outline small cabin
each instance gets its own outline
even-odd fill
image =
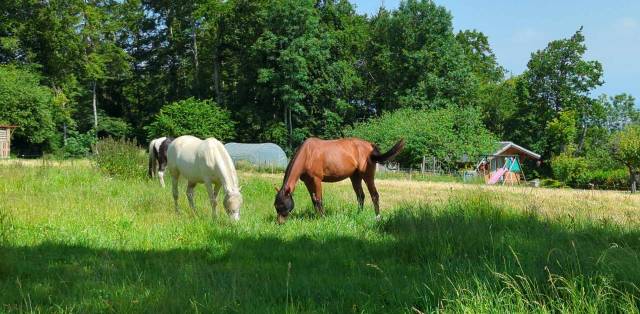
[[[13,131],[16,127],[17,126],[9,125],[0,125],[0,159],[5,159],[10,157],[10,148],[11,136]]]
[[[495,184],[500,182],[503,184],[517,184],[526,179],[522,167],[522,162],[528,160],[539,161],[541,157],[540,155],[512,142],[503,141],[499,143],[498,149],[490,155],[485,155],[476,167],[477,172],[484,177],[487,184]]]

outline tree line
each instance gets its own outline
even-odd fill
[[[611,158],[612,136],[640,119],[634,98],[627,94],[593,96],[593,91],[603,84],[601,63],[583,58],[586,50],[581,26],[571,37],[551,41],[546,47],[532,53],[524,73],[510,76],[498,63],[485,34],[478,30],[454,31],[451,12],[428,0],[404,0],[395,11],[382,8],[372,16],[358,14],[347,0],[209,0],[187,1],[109,0],[13,0],[0,3],[0,122],[20,125],[14,137],[17,151],[66,151],[70,155],[85,152],[93,137],[107,135],[134,138],[143,143],[158,133],[184,131],[184,121],[206,121],[206,117],[188,118],[184,115],[214,114],[209,127],[197,131],[216,136],[215,124],[223,125],[225,139],[246,142],[275,142],[290,151],[309,136],[332,138],[348,135],[368,136],[381,142],[389,142],[381,132],[397,136],[406,133],[434,140],[411,147],[405,161],[414,162],[419,155],[474,154],[496,139],[513,141],[537,152],[547,161],[558,156],[586,159],[599,169],[620,168],[620,162]],[[398,121],[376,132],[372,130],[391,121]],[[389,116],[397,112],[398,117],[410,117],[414,122]],[[553,173],[548,165],[539,171]],[[438,125],[446,129],[439,136]]]

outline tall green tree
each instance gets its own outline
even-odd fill
[[[562,147],[572,143],[560,143],[549,140],[548,130],[548,124],[559,116],[562,112],[571,111],[576,112],[576,124],[580,133],[577,137],[578,147],[582,147],[594,109],[594,101],[588,96],[591,91],[602,84],[602,65],[596,61],[588,61],[583,59],[586,48],[581,28],[574,35],[567,39],[555,40],[549,43],[546,48],[533,53],[523,77],[527,89],[519,94],[518,109],[516,114],[517,132],[513,134],[516,141],[541,152],[547,157],[554,153],[562,152]]]
[[[493,83],[499,83],[504,77],[504,69],[498,64],[497,59],[489,43],[489,40],[487,36],[478,30],[466,30],[456,33],[456,40],[461,46],[473,72],[482,84]]]
[[[454,36],[451,15],[445,8],[437,5],[433,1],[421,0],[402,1],[397,11],[389,12],[383,9],[371,20],[371,38],[367,53],[366,63],[373,92],[370,102],[377,112],[405,107],[424,108],[439,108],[454,104],[464,107],[474,105],[478,81],[465,57],[465,52]]]

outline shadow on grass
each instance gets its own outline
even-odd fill
[[[422,311],[445,307],[459,297],[460,291],[477,291],[479,283],[490,300],[503,292],[507,284],[497,273],[512,277],[522,276],[540,287],[531,297],[540,302],[564,296],[554,294],[548,283],[549,273],[569,278],[609,278],[620,294],[637,292],[633,286],[640,283],[639,262],[640,232],[605,222],[591,222],[562,219],[547,222],[534,215],[524,215],[493,207],[487,203],[471,201],[451,204],[443,208],[414,207],[405,209],[379,225],[380,240],[367,241],[349,237],[301,237],[288,241],[277,237],[240,237],[231,233],[212,232],[210,237],[228,249],[220,251],[219,246],[192,250],[147,251],[125,251],[90,248],[53,243],[47,243],[32,247],[1,246],[0,285],[2,310],[64,310],[82,312],[182,312],[186,311],[253,312],[407,312],[413,307]],[[602,310],[616,310],[612,302]]]

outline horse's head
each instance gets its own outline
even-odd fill
[[[275,199],[274,205],[276,209],[278,217],[278,223],[283,224],[289,214],[294,208],[294,201],[291,192],[289,188],[285,188],[283,189],[277,190],[277,193]]]
[[[226,194],[224,200],[224,206],[228,214],[233,220],[238,221],[240,217],[240,208],[243,202],[243,198],[240,192],[238,191],[236,192],[231,192]]]

